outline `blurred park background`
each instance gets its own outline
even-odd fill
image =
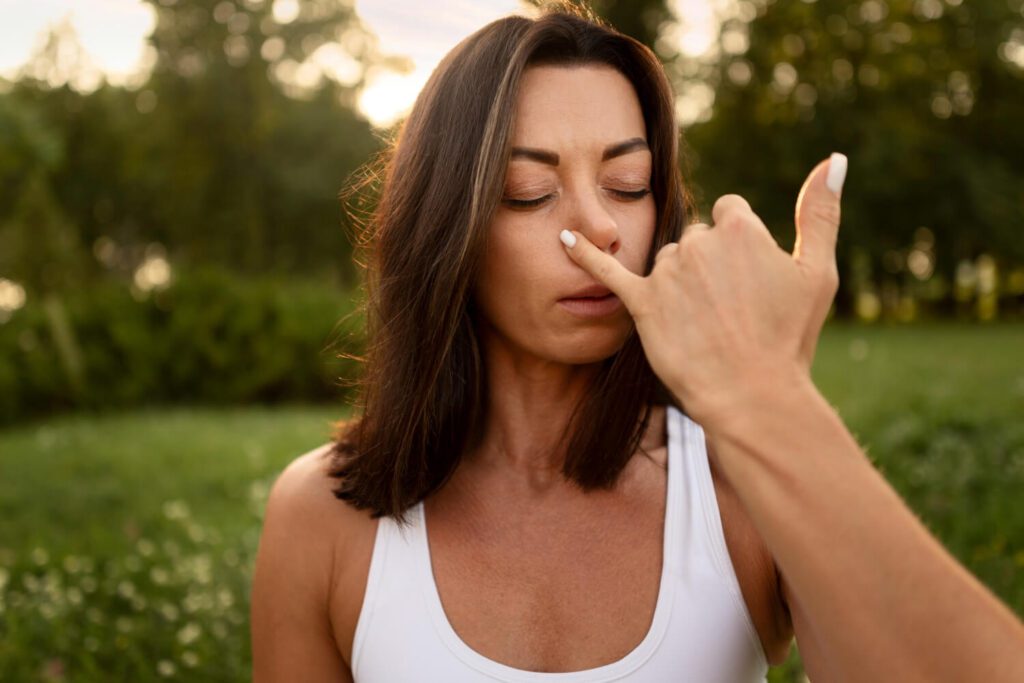
[[[531,12],[532,4],[517,0],[60,0],[0,0],[0,575],[0,679],[7,681],[240,681],[249,679],[248,588],[266,492],[285,462],[327,440],[330,422],[349,413],[347,388],[361,344],[359,271],[352,257],[354,219],[372,207],[372,193],[339,197],[387,144],[435,63],[460,39],[502,14]],[[742,193],[787,249],[793,245],[793,204],[807,171],[834,150],[850,156],[838,252],[841,286],[813,368],[815,379],[881,470],[946,546],[1020,615],[1024,616],[1024,157],[1024,0],[595,0],[597,13],[657,51],[676,87],[678,118],[690,147],[688,167],[705,216],[719,194]],[[769,680],[803,681],[798,651]]]

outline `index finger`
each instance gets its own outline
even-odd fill
[[[604,286],[611,290],[623,303],[631,314],[635,314],[642,299],[642,290],[645,278],[630,271],[611,255],[599,249],[580,232],[567,230],[563,230],[559,236],[572,260]]]

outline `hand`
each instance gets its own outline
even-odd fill
[[[644,278],[632,272],[577,231],[563,231],[561,237],[573,261],[618,296],[632,316],[651,368],[697,421],[710,420],[729,406],[735,394],[756,383],[782,381],[796,373],[809,378],[818,337],[839,283],[835,249],[840,220],[840,194],[847,167],[846,156],[835,154],[815,167],[803,185],[796,203],[797,238],[792,255],[781,249],[749,204],[737,194],[719,197],[712,210],[714,229],[699,223],[687,227],[679,242],[668,243],[658,252],[652,272]]]

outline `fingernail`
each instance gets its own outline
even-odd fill
[[[826,179],[826,185],[834,194],[839,195],[844,183],[848,165],[848,160],[846,156],[840,153],[833,153],[830,158],[829,166]]]
[[[559,234],[559,237],[561,241],[566,247],[571,248],[575,246],[576,242],[576,238],[571,231],[563,229]]]

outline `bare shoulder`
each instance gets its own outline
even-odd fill
[[[340,479],[330,477],[329,473],[332,463],[332,444],[327,443],[297,457],[287,465],[276,479],[271,489],[267,505],[267,514],[275,514],[296,523],[294,531],[305,533],[310,541],[334,546],[346,544],[354,536],[358,536],[372,520],[368,511],[359,509],[335,496],[334,492]]]
[[[268,501],[268,512],[272,511],[290,516],[307,517],[310,522],[329,522],[343,507],[333,493],[333,489],[338,481],[329,477],[328,472],[331,461],[331,443],[320,446],[293,459],[280,473],[273,484]],[[329,509],[332,514],[320,516]]]
[[[362,546],[372,521],[368,514],[336,498],[332,492],[339,480],[329,477],[331,444],[326,444],[294,458],[278,475],[268,497],[253,580],[252,597],[252,625],[254,678],[267,681],[287,680],[328,681],[350,680],[342,639],[339,639],[338,606],[347,613],[361,606],[361,595],[345,589],[351,582],[350,577],[358,574],[359,556],[349,551]]]
[[[780,585],[780,577],[772,555],[736,493],[717,465],[711,441],[706,444],[726,543],[744,598],[770,665],[782,664],[788,656],[793,638],[793,627]]]
[[[353,507],[335,497],[333,491],[339,481],[327,475],[331,464],[331,444],[325,444],[295,458],[279,473],[270,491],[264,517],[265,531],[279,528],[283,534],[269,538],[268,542],[281,541],[292,550],[302,550],[303,557],[325,561],[333,558],[335,549],[344,546],[350,536],[364,519],[365,515]],[[327,577],[330,572],[330,563],[318,569]]]
[[[326,476],[330,460],[331,443],[327,443],[296,457],[286,465],[277,477],[272,488],[271,496],[285,497],[289,498],[289,502],[297,502],[290,499],[297,494],[301,497],[308,498],[310,493],[322,498],[323,493],[331,494]],[[321,477],[324,481],[320,482]]]

